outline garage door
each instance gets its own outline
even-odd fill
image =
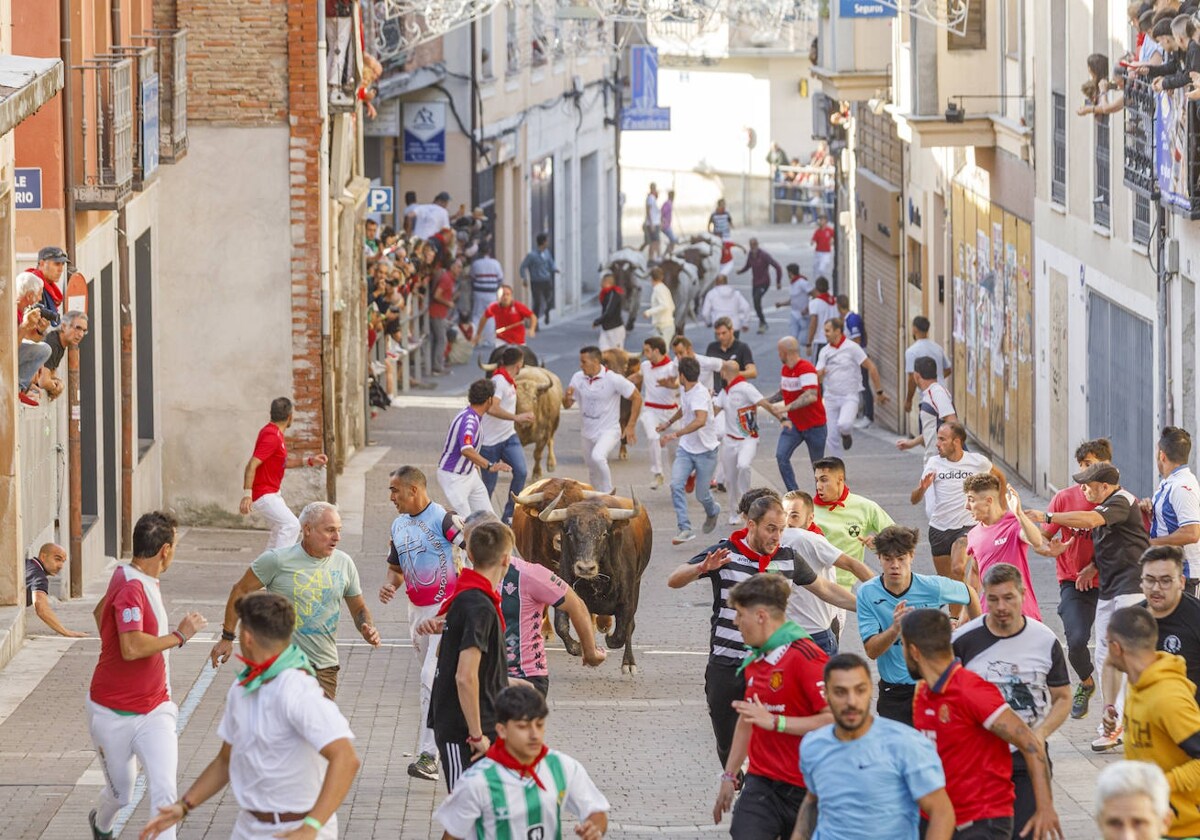
[[[899,413],[903,398],[900,349],[903,341],[900,310],[900,275],[899,258],[890,255],[868,239],[860,238],[862,259],[862,313],[867,329],[869,355],[879,370],[883,389],[892,400],[885,406],[875,401],[875,417],[877,423],[892,431],[899,431]]]

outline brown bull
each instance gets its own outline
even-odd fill
[[[527,559],[554,568],[562,579],[581,597],[595,615],[614,617],[615,625],[605,638],[609,649],[624,648],[622,672],[637,673],[632,642],[642,574],[648,565],[652,547],[652,529],[646,509],[636,500],[599,493],[578,482],[567,479],[550,479],[529,485],[517,500],[512,524],[518,551]],[[580,656],[581,646],[571,635],[568,615],[555,610],[555,628],[570,654]]]
[[[516,414],[531,413],[535,419],[531,423],[519,422],[514,425],[522,446],[535,445],[531,478],[535,482],[542,477],[541,459],[546,452],[546,469],[552,473],[557,465],[554,447],[554,437],[559,425],[563,391],[561,380],[551,371],[538,367],[524,366],[515,379],[517,395]]]

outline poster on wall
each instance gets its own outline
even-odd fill
[[[964,284],[961,276],[955,275],[952,280],[953,286],[953,337],[956,342],[961,342],[965,340],[964,314]]]
[[[444,164],[446,159],[446,107],[444,102],[405,102],[403,106],[403,162],[407,164]]]
[[[967,368],[967,393],[972,396],[976,396],[976,377],[978,340],[977,329],[977,320],[975,312],[978,284],[969,281],[966,286],[966,298],[965,302],[966,322]]]

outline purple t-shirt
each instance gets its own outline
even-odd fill
[[[664,229],[669,229],[672,223],[673,209],[673,202],[669,199],[664,201],[661,207],[661,227]]]
[[[543,637],[541,631],[543,613],[546,607],[561,605],[566,597],[567,587],[564,581],[546,567],[513,556],[500,588],[505,625],[505,639],[508,674],[517,678],[546,676],[548,672]]]
[[[479,434],[479,415],[468,406],[455,417],[450,427],[444,448],[438,463],[438,469],[452,473],[466,475],[475,469],[475,465],[462,454],[464,449],[477,449]]]
[[[1016,567],[1021,573],[1025,588],[1025,594],[1022,611],[1025,616],[1041,621],[1041,616],[1034,591],[1027,559],[1028,546],[1021,538],[1022,527],[1020,521],[1013,512],[1009,511],[991,527],[980,523],[974,526],[967,536],[967,553],[975,559],[981,580],[989,568],[999,563],[1007,563]],[[987,611],[986,600],[981,599],[982,610]]]

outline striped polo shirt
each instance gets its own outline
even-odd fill
[[[503,281],[503,271],[499,261],[491,257],[481,257],[474,262],[471,267],[472,289],[474,293],[495,295]]]
[[[455,417],[449,429],[444,447],[438,463],[439,469],[450,473],[464,475],[470,474],[476,465],[464,456],[463,450],[476,450],[479,436],[479,415],[468,406]]]
[[[1200,523],[1200,485],[1191,470],[1185,466],[1180,466],[1161,481],[1153,497],[1150,536],[1156,538],[1169,535],[1187,525]],[[1186,577],[1194,578],[1200,575],[1200,544],[1194,543],[1182,547],[1185,564],[1184,573]]]
[[[707,549],[689,560],[689,564],[698,565],[712,552],[724,548],[730,551],[730,561],[726,565],[701,575],[710,579],[713,591],[713,614],[711,619],[710,658],[727,664],[740,664],[744,658],[746,650],[742,636],[735,624],[736,611],[728,602],[729,593],[734,586],[760,572],[783,574],[799,586],[806,586],[817,580],[817,575],[805,559],[796,554],[791,548],[779,547],[773,555],[761,555],[753,551],[745,542],[747,528],[735,532],[727,539]]]

